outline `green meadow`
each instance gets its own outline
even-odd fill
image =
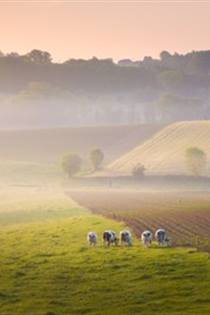
[[[136,238],[132,248],[118,247],[104,248],[101,243],[101,234],[105,229],[110,228],[118,232],[124,227],[122,223],[117,222],[92,214],[55,189],[47,190],[31,188],[10,188],[10,190],[1,189],[0,196],[0,315],[64,315],[79,314],[102,315],[132,315],[139,314],[148,315],[152,314],[165,315],[197,315],[210,314],[210,257],[208,253],[201,253],[191,248],[158,248],[144,249]],[[98,246],[94,248],[87,245],[86,240],[86,233],[91,230],[96,231],[100,237]]]

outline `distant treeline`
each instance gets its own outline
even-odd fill
[[[14,53],[6,54],[0,53],[0,107],[9,118],[10,112],[16,110],[18,104],[22,104],[25,112],[36,109],[37,115],[43,117],[50,109],[52,124],[74,124],[79,125],[83,124],[110,123],[169,122],[186,119],[210,119],[210,51],[196,51],[182,55],[177,53],[173,54],[163,50],[158,60],[148,56],[139,61],[133,61],[129,59],[120,60],[117,64],[111,59],[98,59],[94,57],[88,60],[78,59],[70,59],[62,63],[53,62],[50,53],[38,50],[34,50],[24,55]],[[64,117],[57,115],[61,109],[65,112]],[[29,112],[24,119],[28,119]],[[56,113],[54,118],[52,112]]]

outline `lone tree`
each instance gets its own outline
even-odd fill
[[[33,50],[24,56],[27,61],[37,64],[41,65],[46,64],[50,64],[52,60],[50,53],[36,49]]]
[[[62,168],[65,173],[70,177],[68,178],[72,178],[72,176],[79,172],[81,168],[82,160],[78,154],[74,153],[70,153],[70,154],[65,155],[62,160]]]
[[[201,176],[206,168],[207,162],[207,160],[206,153],[202,150],[196,147],[191,147],[186,150],[186,164],[189,171],[192,175],[197,176]]]
[[[137,178],[141,178],[144,177],[146,169],[143,164],[139,163],[133,167],[132,171],[132,175]]]
[[[104,159],[104,153],[98,148],[94,149],[90,152],[90,160],[92,164],[94,170],[100,169],[99,168],[101,165]]]

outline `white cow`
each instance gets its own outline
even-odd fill
[[[119,239],[120,237],[120,243],[121,245],[125,245],[132,246],[132,236],[130,231],[126,230],[122,231],[120,233]]]
[[[151,245],[153,236],[151,231],[147,230],[145,231],[141,234],[141,239],[143,243],[144,247],[149,247]]]
[[[159,245],[169,245],[170,241],[165,230],[163,229],[158,229],[155,234],[155,238],[157,241]]]
[[[94,232],[89,232],[87,236],[87,240],[89,245],[95,246],[97,243],[98,237],[96,233]]]

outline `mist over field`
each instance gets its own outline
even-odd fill
[[[210,309],[209,289],[210,271],[210,50],[194,51],[183,54],[162,51],[157,59],[148,55],[138,60],[125,59],[114,62],[111,58],[70,59],[56,63],[48,51],[34,49],[27,53],[0,53],[0,270],[0,315],[74,315],[78,314],[107,315],[155,314],[162,315],[209,315]],[[162,233],[163,239],[158,238],[158,231]]]
[[[88,59],[69,59],[61,63],[52,62],[52,55],[48,52],[35,49],[24,55],[16,53],[0,54],[0,103],[1,113],[0,122],[1,128],[43,128],[67,126],[84,126],[150,123],[167,123],[184,120],[208,119],[210,115],[209,99],[210,95],[209,89],[210,51],[195,51],[184,54],[171,54],[166,51],[161,52],[158,60],[149,56],[137,61],[126,59],[115,62],[111,59],[99,59],[95,57]]]

